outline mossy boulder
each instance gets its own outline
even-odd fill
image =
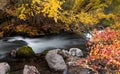
[[[35,56],[35,54],[31,47],[27,46],[23,46],[21,47],[17,50],[16,55],[18,58],[31,58]]]

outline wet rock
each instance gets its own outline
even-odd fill
[[[10,54],[11,56],[11,57],[15,58],[16,56],[16,54],[17,50],[11,50]]]
[[[36,67],[34,66],[25,65],[24,67],[23,74],[40,74]]]
[[[26,44],[28,43],[22,40],[14,40],[16,41],[12,41],[10,42],[17,43],[24,45],[28,45]]]
[[[62,71],[67,70],[67,67],[64,60],[62,56],[58,54],[59,49],[54,49],[56,50],[52,50],[48,51],[47,55],[45,56],[46,62],[47,60],[48,66],[52,69],[54,69],[56,71]]]
[[[0,63],[0,74],[6,74],[10,69],[10,67],[8,63],[4,62],[2,63]]]
[[[83,56],[83,53],[81,49],[77,48],[70,48],[69,53],[73,56],[79,57]]]
[[[35,56],[35,54],[31,47],[27,46],[23,46],[19,48],[18,49],[16,53],[16,57],[21,58],[30,58]]]

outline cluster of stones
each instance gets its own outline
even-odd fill
[[[67,72],[68,66],[75,65],[75,61],[79,58],[83,56],[83,54],[82,50],[81,50],[77,48],[70,48],[69,51],[68,51],[64,49],[56,49],[50,50],[46,53],[45,57],[45,61],[46,60],[49,67],[49,68],[54,70],[55,71],[60,71],[64,73],[62,74],[67,74]],[[24,47],[21,47],[15,50],[12,50],[10,54],[11,54],[11,57],[16,58],[16,57],[19,58],[27,58],[25,59],[29,58],[33,58],[31,57],[35,56],[35,54],[31,47],[27,46],[22,46]],[[25,65],[23,70],[23,74],[40,74],[36,67],[35,66]],[[0,74],[5,74],[10,71],[10,67],[8,63],[4,62],[2,63],[0,63]]]

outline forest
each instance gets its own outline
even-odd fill
[[[21,74],[21,69],[25,68],[25,64],[35,65],[38,70],[35,69],[36,73],[35,74],[120,74],[120,0],[0,0],[0,52],[0,68],[1,66],[1,62],[6,62],[12,66],[13,66],[11,70],[7,71],[8,74]],[[61,58],[59,57],[58,53],[62,56],[65,61],[65,64],[67,63],[67,67],[56,67],[54,66],[51,68],[50,51],[52,51],[51,54],[52,54],[57,57],[53,57],[52,63],[58,65]],[[66,50],[53,51],[51,50],[57,48],[58,50],[58,48],[62,49],[65,44]],[[1,58],[3,54],[3,49],[8,52],[4,54],[7,56],[3,58]],[[35,73],[30,73],[24,72],[28,70],[24,70],[22,74],[33,74]],[[40,48],[42,53],[38,53],[38,48],[39,50]],[[0,69],[0,74],[5,74],[7,73],[1,72],[1,70]],[[37,61],[37,66],[35,63],[37,59],[41,59]],[[90,36],[88,39],[86,36],[86,34]],[[20,66],[18,68],[17,64],[21,65],[21,67]],[[73,47],[75,51],[71,51],[72,49]],[[46,49],[43,52],[42,48]],[[14,46],[13,45],[13,44],[19,44]],[[81,42],[83,38],[84,42]],[[80,50],[76,49],[78,48],[82,49]],[[68,63],[73,63],[71,67],[71,64]],[[7,57],[10,55],[12,57]],[[67,45],[71,45],[68,47]],[[69,58],[73,58],[72,60]],[[75,65],[74,67],[73,65],[74,63]],[[43,67],[41,66],[45,66],[45,68]],[[61,71],[60,69],[62,69],[62,73]],[[46,72],[44,71],[42,70],[46,70]],[[70,50],[68,50],[69,47]],[[31,69],[33,69],[32,66]],[[53,69],[53,71],[50,70]],[[67,40],[66,42],[64,41]],[[42,47],[37,47],[40,46]],[[12,69],[15,68],[17,69]],[[83,73],[81,72],[84,71]]]

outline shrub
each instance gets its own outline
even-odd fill
[[[92,41],[93,42],[89,41],[88,45],[90,49],[90,53],[88,57],[87,58],[88,62],[90,66],[96,69],[101,68],[105,68],[103,69],[107,68],[107,70],[112,70],[112,71],[114,70],[115,72],[120,71],[120,31],[116,30],[111,30],[110,28],[106,28],[103,32],[100,33],[96,30],[94,30],[94,34],[92,38],[91,37]]]

